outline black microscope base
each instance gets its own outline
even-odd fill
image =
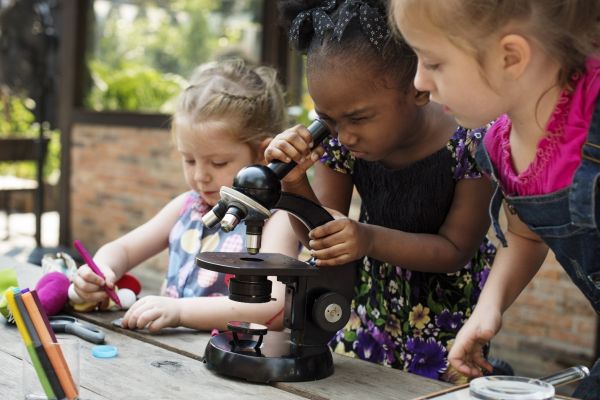
[[[208,368],[220,374],[243,379],[252,382],[292,382],[316,380],[330,376],[334,370],[331,352],[326,345],[309,347],[293,345],[290,341],[290,334],[285,332],[269,331],[263,338],[263,342],[258,350],[254,349],[259,337],[246,334],[237,334],[238,344],[234,345],[232,332],[224,332],[212,337],[207,345],[205,352],[205,358]]]

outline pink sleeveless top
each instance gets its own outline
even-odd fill
[[[582,147],[586,139],[600,88],[600,59],[589,59],[586,65],[586,73],[573,78],[574,91],[563,91],[546,127],[548,135],[539,142],[536,155],[529,167],[517,175],[513,167],[510,144],[511,120],[505,115],[501,116],[488,131],[484,139],[484,144],[493,164],[498,171],[499,177],[506,195],[530,196],[548,194],[570,186],[576,170],[580,164]]]

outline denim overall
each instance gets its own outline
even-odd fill
[[[600,175],[600,101],[597,101],[587,140],[582,149],[582,161],[576,172],[571,186],[548,195],[522,196],[510,196],[504,195],[494,167],[484,146],[479,146],[476,155],[476,160],[482,171],[491,178],[494,188],[494,194],[490,204],[489,211],[495,233],[504,246],[508,245],[497,221],[502,200],[505,200],[510,212],[516,213],[523,222],[544,241],[555,254],[558,261],[573,281],[590,302],[598,314],[600,312],[600,204],[596,203],[598,195],[598,179]],[[600,359],[593,366],[592,373],[577,389],[573,396],[587,399],[600,399]]]

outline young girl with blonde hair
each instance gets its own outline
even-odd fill
[[[431,99],[439,103],[462,125],[474,127],[498,117],[477,153],[478,164],[493,179],[496,189],[490,209],[496,233],[506,247],[499,250],[477,307],[458,335],[449,356],[450,361],[459,371],[472,376],[482,375],[480,368],[491,369],[482,352],[482,347],[500,330],[503,314],[539,269],[551,248],[559,262],[596,311],[600,311],[600,204],[598,185],[600,173],[600,62],[598,48],[600,44],[600,3],[596,0],[412,0],[393,0],[390,14],[403,37],[414,48],[419,60],[414,86],[431,93]],[[574,396],[596,400],[600,394],[600,362],[596,362],[590,377],[581,384]],[[502,233],[497,222],[499,207],[504,200],[509,227]]]
[[[229,320],[244,320],[266,324],[275,329],[281,329],[285,287],[279,282],[273,282],[273,297],[277,300],[262,304],[248,304],[228,300],[228,276],[200,268],[195,265],[195,255],[201,251],[245,252],[245,225],[241,222],[232,232],[225,232],[216,227],[210,229],[202,225],[201,217],[212,208],[220,198],[219,189],[223,186],[230,186],[238,171],[249,164],[264,162],[263,153],[273,135],[286,127],[286,110],[281,88],[276,79],[276,71],[267,67],[251,67],[238,60],[203,65],[194,75],[189,86],[181,94],[172,122],[173,137],[181,159],[185,180],[191,189],[170,202],[149,221],[118,239],[101,247],[94,257],[107,279],[101,279],[86,265],[79,268],[75,283],[75,290],[84,301],[98,302],[107,298],[102,286],[112,287],[120,277],[143,261],[169,247],[169,264],[162,296],[147,296],[136,302],[126,313],[122,325],[127,328],[148,328],[152,333],[166,327],[183,326],[202,330],[215,328],[224,329]],[[261,251],[280,253],[293,257],[297,256],[299,247],[285,213],[277,212],[265,224]]]

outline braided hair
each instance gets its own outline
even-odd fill
[[[272,68],[264,66],[255,67],[248,65],[242,60],[232,60],[203,64],[195,71],[190,80],[190,85],[180,94],[173,120],[173,132],[177,127],[178,123],[183,122],[200,123],[207,120],[222,120],[238,127],[239,141],[252,145],[256,145],[266,138],[271,137],[284,130],[287,125],[285,102],[282,89],[277,80],[276,71]]]
[[[377,74],[393,79],[401,90],[411,89],[417,66],[417,57],[410,47],[392,33],[387,24],[387,2],[378,0],[290,0],[278,2],[280,17],[283,25],[288,29],[290,42],[294,48],[307,55],[307,66],[309,70],[317,68],[322,57],[311,57],[316,54],[331,57],[341,56],[348,65],[367,63]]]

